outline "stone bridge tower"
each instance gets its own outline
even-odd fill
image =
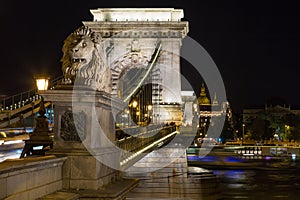
[[[146,69],[153,55],[158,44],[161,44],[161,50],[149,75],[148,81],[152,84],[152,122],[158,123],[167,122],[182,122],[181,97],[180,51],[182,40],[186,35],[188,31],[188,22],[180,20],[183,18],[183,10],[170,8],[99,8],[90,10],[93,15],[93,21],[86,21],[82,23],[101,35],[105,41],[108,64],[112,71],[113,95],[118,97],[127,95],[122,90],[122,79],[133,69]],[[130,83],[133,88],[135,83]]]

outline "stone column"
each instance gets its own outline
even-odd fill
[[[113,110],[118,110],[119,102],[112,99],[108,93],[89,90],[52,90],[46,91],[41,94],[46,101],[51,101],[54,105],[55,124],[54,133],[54,142],[53,149],[47,153],[58,156],[67,156],[67,160],[63,167],[63,189],[99,189],[101,186],[117,179],[119,175],[118,171],[120,162],[119,157],[119,152],[115,145],[115,126],[113,114]]]

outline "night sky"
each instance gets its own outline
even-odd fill
[[[202,1],[189,1],[185,0],[169,1],[155,0],[149,1],[135,0],[117,1],[111,0],[107,1],[93,0],[53,0],[49,1],[33,0],[20,1],[16,0],[2,0],[0,10],[0,20],[2,28],[0,32],[1,42],[1,67],[0,94],[12,95],[33,88],[33,74],[46,73],[53,78],[61,76],[61,62],[63,41],[70,33],[81,25],[83,21],[92,21],[92,15],[89,10],[99,8],[124,7],[168,7],[184,9],[184,20],[189,21],[189,31],[188,35],[204,47],[216,64],[222,76],[225,85],[227,97],[232,107],[234,112],[240,112],[242,108],[252,105],[263,105],[271,99],[283,99],[287,104],[300,105],[300,93],[298,87],[300,82],[299,57],[300,38],[299,33],[300,16],[299,7],[295,1],[282,1],[278,2],[266,0],[260,1],[216,1],[212,0]],[[182,74],[188,79],[195,89],[197,96],[200,90],[201,82],[201,75],[195,75],[187,62],[182,61]]]

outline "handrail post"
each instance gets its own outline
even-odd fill
[[[14,103],[14,96],[13,94],[12,99],[11,105],[15,104]]]

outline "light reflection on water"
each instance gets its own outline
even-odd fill
[[[276,171],[260,170],[213,170],[213,173],[217,175],[220,179],[220,188],[222,200],[233,199],[252,199],[256,200],[261,199],[299,199],[300,193],[300,172],[299,168],[294,170],[280,170]]]
[[[243,170],[214,170],[214,172],[216,175],[229,178],[229,177],[235,179],[241,179],[245,178],[245,171]]]
[[[284,199],[289,199],[296,200],[300,199],[300,161],[298,160],[288,158],[286,159],[274,159],[268,158],[260,160],[247,160],[229,156],[218,156],[214,154],[203,157],[199,157],[196,153],[186,155],[191,165],[211,169],[216,176],[219,177],[219,187],[215,189],[216,193],[220,194],[216,200],[243,199],[263,200]]]

